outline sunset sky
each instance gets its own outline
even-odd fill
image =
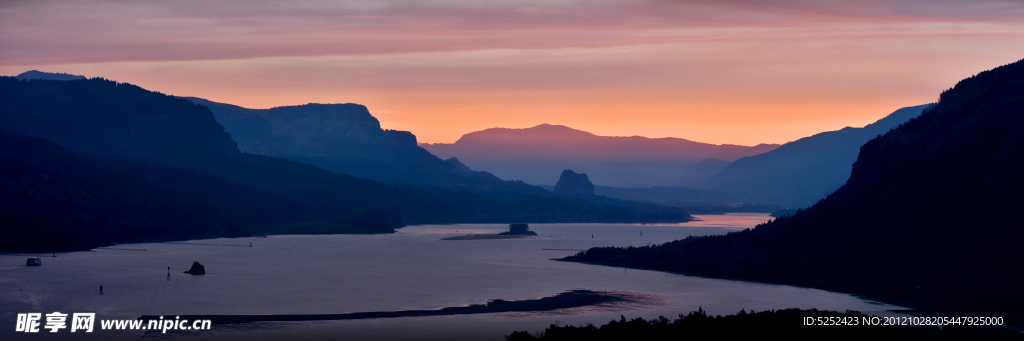
[[[935,101],[939,93],[972,74],[1024,58],[1024,1],[960,1],[926,0],[888,1],[633,0],[351,1],[70,1],[16,0],[0,2],[0,75],[15,75],[31,69],[107,78],[174,95],[193,96],[254,108],[314,103],[357,103],[366,105],[385,128],[413,131],[421,142],[452,142],[465,133],[492,127],[524,128],[543,123],[560,124],[602,135],[664,137],[679,137],[702,142],[742,144],[782,143],[819,132],[868,124],[899,108]]]

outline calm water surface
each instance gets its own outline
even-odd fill
[[[126,244],[84,252],[58,253],[55,258],[43,257],[43,267],[24,267],[26,255],[0,255],[0,339],[30,336],[37,340],[45,335],[13,335],[15,315],[20,312],[96,312],[99,319],[133,318],[144,315],[208,314],[311,314],[426,309],[482,303],[492,299],[518,300],[540,298],[575,288],[643,293],[652,298],[649,303],[610,308],[594,308],[536,313],[512,313],[342,321],[254,324],[217,327],[210,332],[181,334],[185,338],[287,339],[297,333],[357,338],[398,339],[469,339],[498,340],[515,330],[541,331],[550,324],[603,324],[620,316],[654,318],[661,316],[674,317],[701,307],[713,314],[731,314],[743,309],[811,308],[876,312],[900,308],[871,302],[846,294],[780,285],[711,279],[658,272],[551,261],[594,246],[639,246],[699,235],[721,234],[753,226],[771,218],[764,214],[697,215],[698,221],[682,224],[653,225],[631,224],[530,224],[530,228],[541,236],[529,239],[444,241],[440,238],[473,233],[495,233],[507,230],[507,225],[435,225],[402,227],[396,234],[371,235],[271,236],[267,238],[212,239],[175,243]],[[160,337],[151,333],[99,330],[86,337],[95,339]],[[195,260],[206,266],[207,276],[182,274]]]

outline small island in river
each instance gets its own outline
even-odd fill
[[[472,234],[460,236],[444,238],[441,240],[482,240],[505,239],[510,239],[523,238],[537,235],[537,233],[530,231],[527,224],[509,224],[509,231],[496,234]]]

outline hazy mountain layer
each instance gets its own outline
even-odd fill
[[[570,169],[587,173],[596,185],[623,187],[643,187],[673,185],[685,180],[708,175],[699,168],[691,173],[692,168],[705,159],[712,158],[730,161],[746,156],[760,154],[778,147],[778,145],[760,145],[751,147],[734,145],[715,145],[674,138],[619,137],[601,136],[559,125],[543,124],[535,127],[523,129],[493,128],[467,134],[452,144],[421,144],[425,149],[442,158],[456,157],[471,168],[490,172],[502,178],[522,180],[530,184],[551,185],[556,184],[561,170]]]
[[[849,180],[833,194],[805,210],[747,230],[722,236],[694,237],[657,246],[625,249],[615,248],[595,248],[567,260],[693,273],[703,275],[785,283],[858,293],[941,309],[991,309],[1021,319],[1020,307],[1024,302],[1024,260],[1019,251],[1024,234],[1017,212],[1024,204],[1024,179],[1019,171],[1024,154],[1024,60],[969,77],[941,94],[938,104],[901,126],[862,145]]]
[[[726,193],[734,201],[763,202],[795,207],[806,207],[839,188],[848,178],[861,145],[873,138],[890,130],[919,115],[928,104],[900,109],[880,120],[861,128],[846,127],[840,130],[820,133],[794,141],[762,154],[740,158],[724,167],[717,175],[683,183],[689,187],[714,190]]]
[[[95,217],[125,217],[118,231],[137,230],[138,234],[117,232],[108,238],[79,239],[73,234],[58,234],[46,245],[88,248],[100,242],[208,237],[215,234],[222,218],[244,227],[235,223],[262,219],[260,214],[274,214],[273,210],[262,211],[251,205],[235,209],[231,201],[242,200],[244,192],[270,193],[296,205],[317,207],[322,214],[282,215],[276,225],[292,228],[271,229],[272,233],[305,233],[342,230],[300,227],[306,222],[351,222],[362,225],[344,231],[386,231],[407,223],[662,221],[685,221],[691,217],[682,209],[604,198],[568,198],[519,182],[489,190],[485,196],[445,187],[392,185],[337,173],[287,159],[240,152],[208,108],[183,99],[145,90],[133,85],[100,79],[63,81],[18,79],[0,76],[0,133],[44,139],[75,155],[85,167],[48,166],[49,159],[26,154],[9,153],[3,172],[19,180],[5,184],[7,206],[41,210],[45,213],[7,216],[0,224],[7,228],[29,231],[53,221],[46,207],[50,207],[66,229],[103,223]],[[215,178],[210,189],[181,186],[176,199],[168,197],[164,206],[164,190],[175,190],[172,186],[139,186],[139,194],[113,187],[131,185],[132,180],[169,177],[185,183],[203,183],[193,172]],[[195,212],[199,217],[152,230],[146,224],[175,214],[184,217]],[[205,200],[219,195],[204,192],[220,188],[229,202],[220,207]],[[90,203],[92,197],[109,198],[110,205]],[[467,172],[453,160],[442,163],[447,167]],[[253,194],[253,200],[267,202],[261,194]],[[56,179],[51,187],[43,179]],[[85,168],[102,170],[77,173]],[[254,233],[254,228],[234,233]],[[178,232],[163,233],[167,228]]]
[[[416,136],[409,132],[382,129],[379,122],[364,106],[356,104],[313,104],[277,107],[269,109],[252,109],[195,98],[185,98],[193,102],[210,108],[215,118],[238,143],[238,148],[244,152],[284,158],[310,164],[339,173],[390,183],[445,187],[475,191],[509,190],[540,192],[538,188],[515,182],[504,181],[486,172],[478,172],[442,160],[416,145]]]

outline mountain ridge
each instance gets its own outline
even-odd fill
[[[0,134],[36,138],[59,147],[79,158],[86,158],[83,164],[98,163],[113,173],[122,172],[129,175],[124,178],[147,179],[142,173],[171,174],[178,179],[215,179],[225,191],[233,193],[253,191],[323,209],[315,214],[282,220],[294,228],[278,229],[271,233],[304,233],[311,231],[295,224],[340,214],[347,221],[384,226],[377,232],[388,232],[405,224],[448,223],[686,221],[692,218],[682,209],[601,197],[585,198],[560,197],[543,189],[516,182],[501,182],[489,190],[471,192],[464,189],[433,186],[394,185],[334,172],[293,160],[243,152],[207,107],[187,100],[100,78],[66,81],[36,80],[24,81],[9,77],[0,77]],[[124,186],[116,178],[80,173],[75,167],[61,168],[45,159],[37,160],[30,154],[17,154],[18,148],[10,148],[3,170],[33,184],[27,188],[20,183],[4,183],[18,190],[2,193],[5,201],[34,203],[27,207],[44,207],[61,202],[62,197],[78,198],[72,188],[88,188],[85,192],[112,198],[111,207],[119,207],[105,216],[126,215],[132,227],[142,229],[162,214],[158,206],[119,204],[134,202],[129,190],[110,190]],[[56,206],[69,217],[68,226],[90,226],[91,214],[78,214],[74,212],[108,212],[89,204],[86,196],[82,200]],[[184,186],[193,189],[173,205],[200,205],[196,212],[211,212],[228,207],[204,201],[206,188]],[[26,231],[47,221],[46,215],[13,216],[2,224]],[[187,228],[181,235],[154,234],[150,237],[166,240],[212,236],[202,229]],[[231,218],[241,221],[259,216],[259,210],[244,208],[242,215]],[[78,249],[97,246],[84,240],[79,244],[61,239]],[[471,172],[452,163],[440,161],[446,167],[462,173]],[[53,194],[40,201],[30,193],[36,190]],[[195,218],[215,227],[216,215]],[[141,193],[147,202],[160,202],[161,197]],[[48,177],[58,179],[54,188],[42,180]],[[99,239],[101,244],[135,239]],[[152,191],[179,191],[172,187],[161,187]]]
[[[1024,152],[1024,59],[966,78],[941,94],[939,102],[916,117],[862,145],[849,179],[842,187],[810,207],[743,231],[720,236],[692,237],[655,246],[635,248],[594,248],[563,260],[663,270],[706,276],[782,283],[861,294],[906,305],[989,314],[1007,314],[1008,319],[1024,319],[1019,307],[1024,303],[1024,294],[1019,289],[1024,279],[1024,259],[1019,254],[1019,242],[1024,236],[1016,213],[1024,203],[1024,179],[1018,171]]]
[[[239,144],[239,149],[246,152],[284,158],[314,165],[335,172],[388,183],[407,184],[421,186],[436,186],[474,191],[488,191],[501,190],[538,192],[542,190],[516,181],[506,181],[486,172],[480,172],[444,161],[417,145],[415,135],[410,132],[384,129],[365,106],[351,103],[339,104],[326,104],[312,103],[294,106],[284,106],[265,109],[254,109],[192,97],[182,97],[192,102],[206,106]]]
[[[736,200],[773,203],[793,207],[806,207],[839,188],[849,176],[860,146],[877,135],[882,134],[917,116],[932,104],[901,108],[877,121],[860,128],[848,127],[838,130],[819,133],[787,143],[773,150],[762,154],[740,158],[729,164],[713,176],[681,183],[686,187],[724,192]]]
[[[13,77],[20,80],[59,80],[63,81],[70,80],[82,80],[87,78],[80,75],[76,75],[64,73],[55,73],[43,72],[35,70],[30,70]]]
[[[763,144],[754,146],[724,145],[707,144],[674,137],[662,138],[602,136],[560,125],[543,124],[521,129],[503,128],[491,128],[466,134],[454,143],[419,144],[424,148],[440,158],[457,157],[470,168],[484,170],[503,178],[522,180],[530,184],[551,185],[557,183],[557,175],[564,169],[573,169],[587,173],[595,184],[622,187],[646,187],[674,184],[687,178],[687,171],[705,159],[714,158],[730,161],[749,155],[755,155],[773,149],[779,145]],[[699,177],[705,173],[695,172]]]

